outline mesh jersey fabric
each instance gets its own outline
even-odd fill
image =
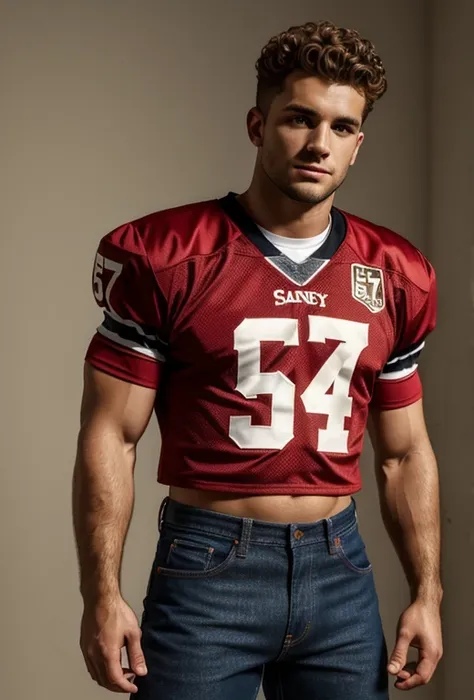
[[[93,291],[105,318],[87,349],[86,360],[96,368],[124,380],[157,389],[155,409],[163,439],[157,476],[161,484],[251,494],[349,494],[361,489],[359,465],[369,406],[390,410],[408,405],[422,397],[417,365],[419,354],[436,321],[436,282],[432,266],[409,241],[389,230],[333,208],[331,232],[324,244],[303,263],[294,263],[267,240],[232,193],[220,199],[194,203],[152,214],[114,229],[99,244],[93,271]]]

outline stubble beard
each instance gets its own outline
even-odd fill
[[[280,192],[290,199],[297,202],[312,205],[318,205],[330,198],[343,184],[347,176],[349,168],[343,173],[341,177],[326,190],[321,192],[314,191],[309,184],[301,183],[296,184],[283,181],[283,178],[274,177],[264,168],[266,175]]]
[[[278,187],[288,198],[298,202],[313,205],[318,205],[325,201],[335,193],[342,183],[340,182],[325,191],[319,193],[311,190],[310,188],[306,191],[298,186],[291,184],[285,187]]]

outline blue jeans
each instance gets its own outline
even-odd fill
[[[160,537],[144,603],[142,644],[148,667],[148,676],[136,679],[139,700],[255,700],[262,681],[266,700],[388,700],[387,652],[372,571],[358,527],[355,502],[334,517],[316,522],[281,524],[231,516],[181,504],[166,497],[160,512]]]

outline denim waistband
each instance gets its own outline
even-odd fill
[[[278,523],[234,516],[180,503],[166,496],[161,505],[159,516],[159,528],[161,533],[163,523],[189,529],[199,530],[212,534],[230,537],[239,541],[244,539],[248,542],[255,542],[285,546],[288,542],[288,536],[292,535],[303,544],[322,542],[329,542],[331,549],[334,542],[357,525],[357,516],[355,499],[351,496],[351,504],[342,511],[332,517],[310,522]]]

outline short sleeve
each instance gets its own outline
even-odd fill
[[[162,316],[165,303],[139,234],[130,223],[113,230],[101,240],[95,257],[92,280],[94,298],[104,314],[103,320],[89,346],[86,355],[86,361],[98,369],[129,382],[157,389],[162,367],[166,359],[167,345],[162,336]]]
[[[399,311],[401,329],[398,333],[398,340],[393,352],[379,376],[376,382],[372,400],[372,404],[380,409],[390,409],[401,408],[416,402],[423,396],[421,380],[418,371],[418,362],[428,336],[434,329],[436,325],[437,307],[437,293],[435,272],[430,263],[423,258],[423,288],[413,284],[408,287],[400,297],[402,307]]]

